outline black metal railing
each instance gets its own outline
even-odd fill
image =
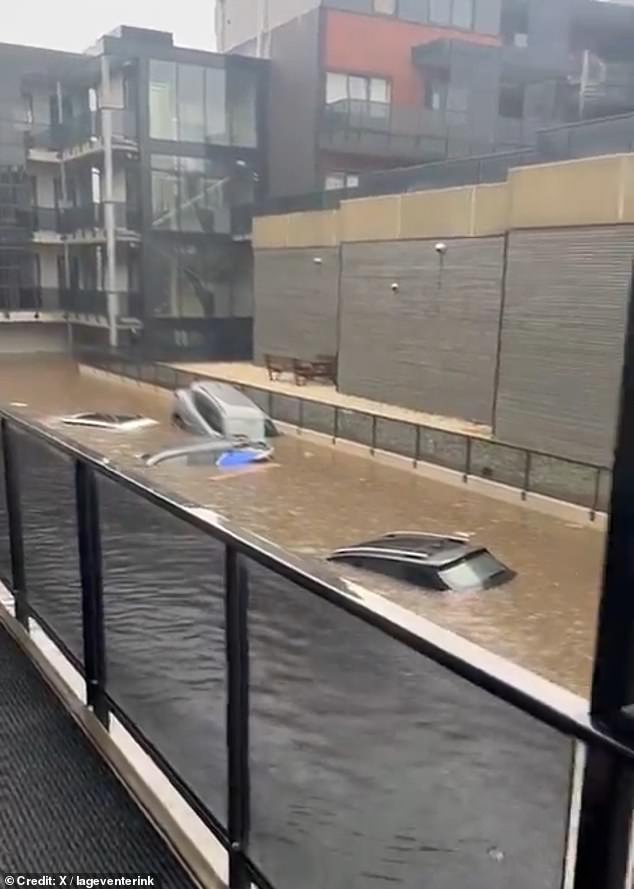
[[[35,286],[20,287],[9,290],[0,289],[0,313],[5,317],[10,317],[12,313],[18,312],[31,311],[35,313],[44,312],[53,312],[60,309],[59,289],[55,288],[50,288]]]
[[[113,714],[169,778],[228,851],[230,889],[342,886],[364,888],[372,874],[408,887],[451,885],[487,889],[492,885],[624,889],[631,822],[632,742],[610,728],[610,712],[592,722],[585,702],[382,600],[354,592],[315,563],[298,559],[103,462],[101,458],[8,411],[0,409],[0,574],[13,592],[17,617],[28,630],[30,617],[41,626],[85,679],[87,704],[106,728]]]
[[[78,314],[93,317],[97,319],[107,318],[108,314],[107,299],[107,294],[105,291],[96,289],[63,288],[60,292],[60,304],[63,311],[70,314]]]
[[[48,149],[57,152],[100,140],[103,135],[103,123],[102,110],[89,111],[52,126],[36,127],[26,133],[26,148]],[[111,109],[112,138],[114,143],[135,143],[137,136],[137,125],[135,112],[127,108]]]
[[[410,459],[414,468],[423,463],[435,465],[459,473],[464,483],[479,479],[495,482],[518,490],[524,500],[530,495],[540,495],[586,507],[592,521],[608,507],[612,476],[610,467],[586,463],[502,442],[322,402],[308,397],[275,392],[267,388],[233,382],[235,386],[243,391],[273,419],[326,436],[334,443],[340,440],[366,446],[371,454],[382,451]],[[101,369],[154,385],[175,389],[189,386],[192,382],[210,378],[174,367],[145,360],[138,360],[128,354],[118,355],[88,350],[76,353],[78,360]]]

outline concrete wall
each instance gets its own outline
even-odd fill
[[[67,324],[46,322],[30,322],[18,322],[0,323],[0,356],[5,355],[43,353],[59,353],[67,351]]]
[[[611,464],[620,382],[626,306],[634,249],[634,226],[611,226],[511,233],[509,241],[509,258],[501,343],[500,376],[495,432],[500,439],[575,459],[606,465]]]
[[[265,352],[292,357],[311,359],[320,354],[335,355],[337,351],[338,263],[338,248],[319,248],[315,249],[258,250],[255,255],[255,287],[257,298],[255,314],[254,345],[256,361],[261,362]],[[320,265],[314,262],[315,258],[321,259]]]
[[[339,386],[344,392],[435,413],[451,415],[486,423],[491,421],[501,295],[503,237],[448,240],[448,251],[442,265],[432,240],[344,245],[341,286],[341,332],[339,366]],[[400,285],[397,294],[392,291],[393,281]]]

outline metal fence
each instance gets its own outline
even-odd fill
[[[607,512],[612,477],[610,468],[580,462],[499,442],[324,403],[303,396],[278,393],[266,388],[234,383],[273,419],[328,436],[334,443],[339,440],[365,445],[371,454],[382,451],[410,459],[414,467],[426,463],[453,470],[461,474],[465,484],[475,477],[516,488],[525,500],[531,494],[543,495],[587,508],[591,519],[595,520],[598,512]],[[100,352],[84,351],[77,354],[78,359],[94,367],[142,382],[170,389],[187,387],[193,382],[210,378],[163,364]]]
[[[0,411],[0,572],[14,593],[17,618],[27,627],[33,617],[85,678],[88,705],[107,728],[112,713],[163,771],[228,851],[230,888],[297,889],[365,889],[374,882],[391,882],[408,889],[467,886],[471,889],[552,889],[624,889],[631,817],[632,747],[586,717],[586,703],[399,609],[370,603],[311,563],[298,560],[103,463],[100,458],[7,411]]]

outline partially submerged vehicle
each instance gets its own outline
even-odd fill
[[[244,443],[218,438],[210,438],[202,443],[199,439],[149,455],[143,455],[142,458],[148,467],[166,463],[181,466],[197,466],[212,465],[223,469],[243,467],[247,465],[265,462],[270,459],[274,450],[264,442]]]
[[[101,412],[83,412],[61,417],[59,420],[62,424],[70,426],[80,426],[128,432],[135,431],[157,425],[158,421],[139,415],[131,415],[113,414]]]
[[[243,393],[228,383],[210,381],[193,383],[189,388],[175,391],[172,413],[172,422],[179,427],[194,434],[251,442],[262,442],[278,433],[273,423],[259,407]]]
[[[329,560],[343,563],[430,590],[464,592],[473,592],[503,585],[515,577],[516,573],[499,561],[484,547],[472,545],[467,537],[442,535],[412,531],[397,531],[372,540],[338,549],[329,556]]]

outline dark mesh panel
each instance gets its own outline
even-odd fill
[[[100,497],[109,694],[222,822],[226,811],[225,684],[224,623],[224,548],[220,543],[144,499],[102,477],[98,483]]]
[[[560,885],[569,799],[570,741],[342,611],[250,562],[251,749],[251,856],[277,889],[356,889],[392,885],[410,889],[551,889]]]

